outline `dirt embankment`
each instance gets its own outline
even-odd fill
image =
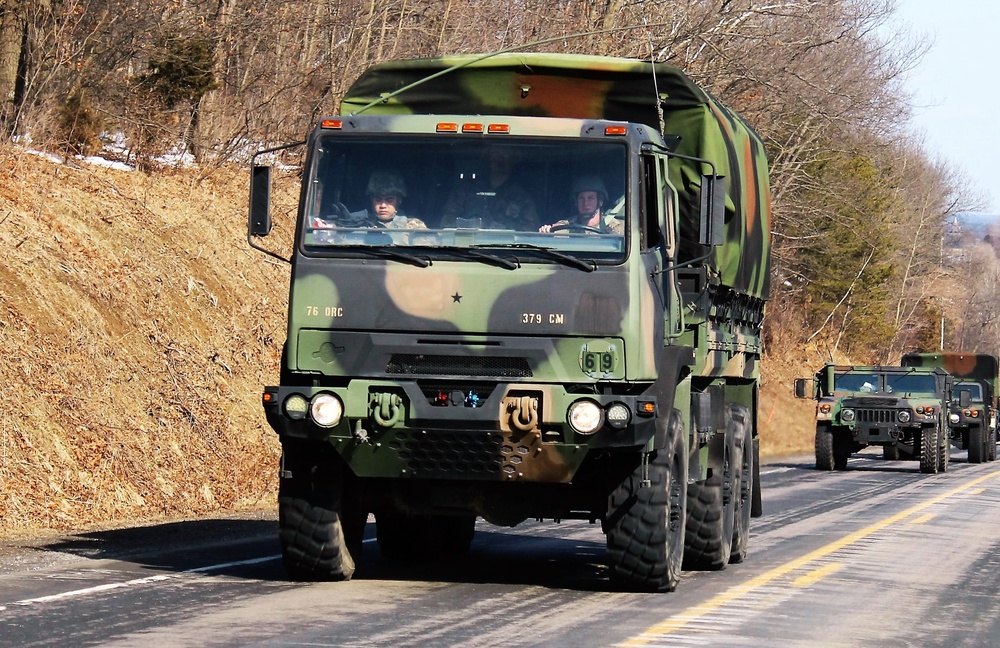
[[[260,385],[276,380],[287,294],[287,267],[256,254],[245,244],[246,173],[221,169],[203,177],[193,172],[161,172],[154,176],[93,166],[59,164],[22,151],[0,150],[0,244],[6,253],[0,273],[0,372],[9,397],[0,412],[0,537],[31,527],[64,528],[268,505],[272,502],[279,446],[259,414]]]
[[[279,447],[260,412],[260,387],[277,379],[287,294],[288,267],[247,247],[245,237],[247,173],[240,169],[161,171],[152,175],[85,164],[63,164],[15,149],[0,150],[0,243],[6,254],[0,273],[0,375],[9,396],[0,413],[0,538],[41,529],[71,529],[274,506]],[[785,372],[782,359],[771,356],[765,362],[766,377],[761,405],[763,453],[780,454],[811,448],[811,404],[791,399],[791,378],[810,373],[797,367]]]

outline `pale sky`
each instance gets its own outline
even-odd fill
[[[938,156],[965,176],[972,190],[982,195],[986,212],[1000,215],[1000,4],[993,0],[896,0],[896,25],[905,27],[915,36],[926,36],[932,43],[930,49],[915,69],[909,74],[906,86],[913,98],[915,132],[924,136],[928,155],[933,161]]]

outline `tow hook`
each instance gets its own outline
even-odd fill
[[[508,409],[510,412],[510,424],[515,428],[523,432],[529,432],[536,429],[538,424],[538,399],[528,396],[522,396],[521,398],[508,402]]]
[[[371,394],[369,405],[370,416],[378,426],[386,428],[395,426],[402,419],[402,399],[398,394],[384,393]]]

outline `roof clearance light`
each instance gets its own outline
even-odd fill
[[[448,132],[453,133],[458,132],[458,123],[450,123],[444,122],[442,123],[438,123],[436,128],[437,132]]]
[[[487,132],[493,134],[509,134],[510,130],[510,126],[507,124],[490,124],[487,128]]]
[[[623,136],[627,135],[627,127],[623,126],[607,126],[605,130],[605,136]]]
[[[321,121],[321,128],[326,129],[342,129],[342,120],[336,119],[326,119]]]
[[[484,129],[483,124],[471,123],[465,123],[462,127],[462,133],[483,133]]]

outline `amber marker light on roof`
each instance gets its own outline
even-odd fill
[[[623,126],[607,126],[605,129],[605,136],[622,136],[627,135],[627,127]]]
[[[465,123],[462,127],[462,133],[483,133],[484,129],[483,124],[471,123]]]
[[[458,132],[458,124],[454,123],[438,123],[436,128],[437,132]]]
[[[327,119],[321,121],[321,128],[326,129],[342,129],[342,120],[336,119]]]
[[[508,124],[490,124],[487,129],[487,132],[493,134],[509,134],[510,128]]]

